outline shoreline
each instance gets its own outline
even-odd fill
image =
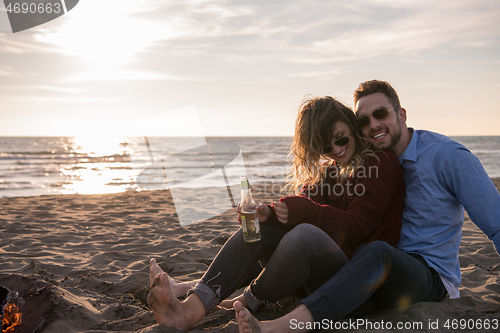
[[[155,256],[161,268],[177,279],[188,280],[200,278],[223,244],[239,228],[235,208],[202,222],[184,227],[180,227],[170,190],[149,191],[86,195],[74,194],[0,198],[0,250],[3,259],[0,268],[0,284],[19,294],[24,323],[15,332],[32,332],[38,325],[43,332],[131,332],[152,333],[177,331],[156,325],[156,321],[146,305],[146,298],[149,288],[149,259]],[[500,263],[491,243],[466,215],[460,257],[463,279],[460,299],[454,300],[447,299],[437,303],[417,303],[404,310],[380,310],[366,317],[373,322],[387,321],[422,322],[451,319],[500,319]],[[193,332],[211,331],[236,332],[237,326],[233,311],[224,310],[212,313],[194,327]],[[261,320],[276,318],[292,310],[297,304],[298,299],[286,298],[276,310],[269,306],[255,314]],[[281,196],[263,193],[266,185],[251,186],[260,190],[255,200],[269,203]],[[494,185],[500,189],[500,178],[493,178]],[[239,201],[239,192],[235,199]]]
[[[12,196],[0,197],[0,205],[5,200],[23,198],[38,198],[55,197],[82,196],[97,196],[114,195],[135,194],[157,192],[169,192],[170,194],[170,189],[166,189],[154,190],[142,189],[144,190],[126,190],[121,192],[107,193],[79,194],[81,193],[61,194],[46,194],[30,196]],[[264,183],[251,184],[252,192],[256,192],[258,197],[263,196],[264,198],[272,196],[272,195],[277,196],[279,195],[278,191],[267,191],[267,189],[277,186],[282,189],[286,184],[285,182],[279,182],[269,181]],[[495,186],[500,190],[500,177],[490,177]],[[213,188],[218,189],[224,189],[224,187],[211,187],[209,188],[201,188],[204,189],[208,189],[209,190]],[[239,200],[239,190],[235,197]],[[232,188],[234,191],[234,186],[239,187],[239,183],[238,185],[233,185]],[[187,189],[197,189],[193,187]]]

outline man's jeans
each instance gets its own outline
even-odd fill
[[[381,241],[376,241],[360,247],[348,263],[335,275],[309,296],[301,301],[308,308],[316,322],[320,322],[324,319],[335,321],[341,319],[366,302],[375,302],[377,306],[390,308],[395,307],[406,306],[421,301],[441,301],[446,294],[446,290],[437,272],[428,266],[423,258],[416,254],[408,254]]]
[[[310,224],[301,224],[289,231],[282,226],[262,224],[261,228],[262,238],[259,242],[244,243],[241,229],[236,232],[225,244],[214,260],[198,285],[191,291],[197,294],[202,301],[208,314],[222,300],[230,296],[242,284],[258,262],[265,268],[245,292],[245,300],[254,311],[264,302],[275,302],[296,292],[302,285],[309,294],[327,281],[345,265],[348,261],[347,257],[332,239],[320,229]]]

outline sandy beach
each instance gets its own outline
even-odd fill
[[[161,268],[178,280],[187,280],[200,278],[223,244],[239,226],[233,209],[209,220],[185,227],[180,227],[174,205],[169,191],[145,191],[95,195],[69,195],[5,198],[0,200],[0,250],[2,261],[0,268],[0,284],[10,289],[22,315],[22,322],[14,332],[177,332],[177,330],[159,326],[146,304],[146,297],[149,291],[149,258],[156,258]],[[460,299],[451,300],[447,299],[439,303],[417,303],[405,309],[377,311],[366,318],[372,322],[413,323],[413,327],[398,330],[403,332],[452,331],[443,327],[447,321],[466,319],[478,322],[500,320],[500,259],[489,240],[466,216],[460,255],[463,278]],[[220,310],[209,315],[193,328],[192,332],[238,332],[233,311]],[[258,319],[271,319],[282,315],[295,307],[298,299],[288,298],[281,302],[281,307],[268,307],[255,314]],[[260,194],[256,200],[267,202],[277,200],[280,196]],[[476,326],[463,330],[458,326],[456,331],[496,331]],[[373,330],[358,330],[347,329],[338,331],[368,332]],[[428,327],[432,323],[439,324],[439,330]],[[395,331],[381,328],[372,331],[389,332]],[[493,181],[500,189],[500,178]]]

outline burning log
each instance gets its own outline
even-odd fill
[[[43,293],[46,289],[46,285],[43,285],[43,282],[37,279],[23,278],[18,285],[8,286],[16,289],[12,293],[7,287],[0,286],[0,320],[2,323],[1,333],[39,333],[45,324],[45,320],[38,316],[38,310],[43,302]]]
[[[21,324],[22,320],[22,315],[19,311],[18,307],[14,304],[13,303],[9,303],[5,306],[4,311],[3,325],[2,332],[5,333],[9,333],[14,332],[15,328],[16,327]]]
[[[7,286],[12,292],[5,293],[6,299],[5,304],[14,304],[17,308],[18,313],[22,313],[22,316],[16,316],[13,308],[9,307],[9,316],[5,318],[8,322],[15,323],[22,319],[22,323],[14,327],[8,332],[19,333],[40,333],[49,329],[59,332],[77,330],[83,327],[90,329],[100,322],[99,316],[99,311],[83,298],[79,297],[49,281],[41,280],[40,276],[34,275],[4,274],[0,274],[0,284]],[[0,306],[0,318],[3,312]],[[2,301],[1,292],[0,294],[0,302]],[[10,297],[6,294],[10,293]]]

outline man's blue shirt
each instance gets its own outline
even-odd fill
[[[409,129],[414,133],[409,145],[399,158],[403,171],[406,187],[405,205],[402,221],[401,238],[397,246],[401,250],[420,254],[426,259],[427,263],[439,273],[452,299],[458,296],[458,291],[461,281],[460,263],[458,259],[464,216],[464,206],[472,220],[494,243],[496,250],[500,254],[500,195],[479,161],[468,149],[447,137],[433,132]]]

